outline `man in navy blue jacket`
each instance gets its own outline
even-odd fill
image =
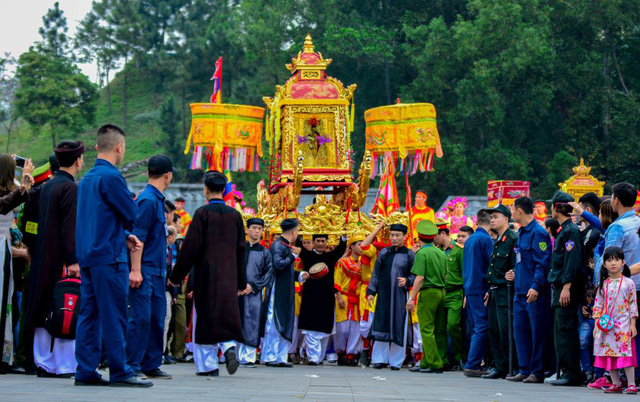
[[[154,155],[148,162],[149,181],[146,187],[136,199],[138,211],[132,232],[142,243],[142,248],[131,252],[131,265],[130,282],[136,282],[142,275],[142,281],[140,285],[129,290],[130,311],[126,339],[127,364],[140,376],[163,379],[172,379],[170,375],[160,369],[164,348],[164,328],[167,305],[165,292],[166,286],[166,262],[167,230],[163,191],[167,189],[173,177],[173,167],[170,158],[164,155]]]
[[[485,302],[488,286],[487,275],[494,244],[492,239],[488,232],[490,228],[490,214],[488,210],[483,209],[477,212],[477,220],[478,228],[475,233],[470,236],[465,243],[463,254],[463,285],[465,293],[467,311],[471,320],[473,329],[467,361],[465,365],[464,375],[468,377],[481,377],[484,373],[480,367],[487,348],[488,324],[488,312]]]
[[[536,222],[534,215],[534,201],[527,197],[522,197],[515,200],[513,217],[515,222],[521,225],[517,250],[515,273],[510,270],[506,275],[506,280],[515,280],[515,290],[513,316],[514,322],[513,326],[519,367],[519,374],[506,378],[510,381],[529,383],[544,383],[544,367],[543,362],[551,313],[550,294],[550,287],[547,281],[551,258],[551,240],[549,235],[543,227]]]
[[[137,251],[142,245],[135,235],[126,233],[125,229],[131,228],[137,215],[137,205],[133,200],[124,179],[115,166],[123,161],[125,150],[125,132],[117,126],[108,124],[99,128],[96,147],[98,155],[95,165],[82,179],[78,188],[76,231],[76,253],[81,272],[81,304],[78,318],[76,344],[76,358],[78,365],[75,377],[75,385],[100,385],[146,387],[153,385],[150,381],[141,380],[126,363],[125,336],[127,321],[127,298],[130,281],[129,276],[127,248]],[[109,382],[103,380],[96,370],[100,362],[102,338],[104,339],[108,357],[110,377]],[[139,286],[142,278],[138,277],[131,286]]]

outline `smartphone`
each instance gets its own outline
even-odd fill
[[[17,167],[24,168],[24,166],[26,159],[22,157],[16,155],[14,158]]]

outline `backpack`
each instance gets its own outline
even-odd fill
[[[71,339],[75,339],[76,335],[76,327],[78,315],[80,307],[80,279],[76,278],[64,278],[57,283],[53,292],[52,308],[48,316],[45,321],[45,328],[52,338]]]

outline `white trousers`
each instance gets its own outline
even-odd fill
[[[414,323],[413,325],[412,323],[413,339],[412,352],[415,353],[420,353],[423,351],[422,348],[422,342],[420,330],[419,323]]]
[[[341,321],[336,323],[336,333],[334,336],[334,347],[336,352],[340,353],[345,352],[348,354],[358,354],[361,350],[360,322],[349,320]]]
[[[210,345],[198,344],[195,339],[196,329],[197,313],[194,304],[193,313],[193,336],[194,340],[193,344],[193,355],[197,373],[203,373],[213,371],[218,369],[218,353],[220,349],[223,354],[230,348],[235,347],[235,342],[231,341],[227,342],[223,342],[215,345]]]
[[[262,350],[261,357],[262,362],[267,363],[287,363],[288,359],[288,352],[292,344],[285,339],[284,339],[277,330],[274,320],[275,319],[274,310],[274,290],[272,289],[266,325],[265,329],[264,346]]]
[[[400,368],[405,358],[405,349],[401,346],[399,346],[392,342],[382,342],[376,340],[373,345],[371,364],[382,363],[391,365],[389,366]]]
[[[77,365],[75,357],[75,340],[71,340],[56,338],[55,339],[52,351],[51,346],[52,336],[43,328],[35,328],[34,339],[34,361],[36,365],[51,374],[66,374],[75,373]]]
[[[325,333],[313,331],[305,331],[301,332],[305,335],[306,350],[306,354],[309,362],[320,363],[324,359],[330,335]]]
[[[291,354],[296,354],[297,350],[300,345],[301,336],[301,332],[298,328],[298,323],[299,317],[295,315],[294,320],[294,325],[291,345],[288,352]]]
[[[240,364],[255,363],[257,358],[257,348],[253,347],[237,342],[236,343],[237,358]]]
[[[172,309],[171,307],[172,297],[170,292],[166,292],[166,310],[164,330],[163,347],[163,354],[166,350],[167,346],[167,340],[168,332],[172,315]]]
[[[369,333],[373,320],[373,316],[374,316],[373,312],[369,312],[367,320],[361,319],[360,324],[360,334],[362,337],[366,337],[370,334]]]

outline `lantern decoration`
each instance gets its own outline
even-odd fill
[[[602,182],[590,174],[591,168],[584,165],[584,161],[581,157],[579,165],[573,168],[574,175],[565,181],[559,184],[560,189],[571,195],[577,200],[583,195],[590,192],[596,193],[599,197],[603,195],[605,182]]]
[[[185,153],[189,151],[191,139],[195,147],[190,169],[213,169],[221,171],[259,171],[259,158],[263,156],[261,140],[263,125],[264,108],[251,106],[213,103],[195,103],[190,105],[192,114],[192,123]]]
[[[522,197],[528,197],[530,193],[530,183],[527,181],[493,180],[488,182],[488,191],[487,195],[488,203],[488,207],[492,208],[499,204],[508,205],[512,205],[517,198]]]
[[[432,170],[435,155],[439,158],[443,155],[436,123],[436,109],[431,103],[420,103],[408,104],[398,103],[398,104],[370,109],[365,112],[366,132],[366,149],[373,154],[373,166],[371,177],[391,172],[405,173],[412,175],[419,171],[423,172]]]

